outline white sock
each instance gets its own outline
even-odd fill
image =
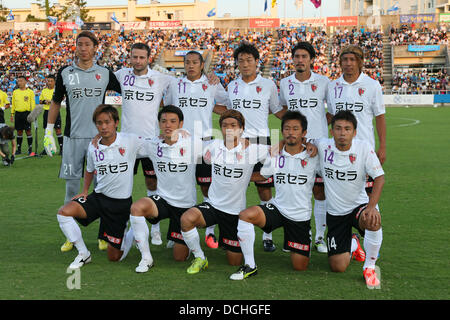
[[[314,203],[314,212],[316,231],[315,239],[316,241],[320,238],[324,239],[324,237],[326,226],[326,200],[315,200]]]
[[[147,189],[147,196],[149,197],[153,195],[156,195],[156,190],[151,190]]]
[[[142,259],[148,260],[152,260],[148,238],[149,238],[149,230],[146,221],[145,217],[141,216],[136,216],[130,215],[131,228],[135,238],[137,244],[142,256]]]
[[[366,252],[366,257],[363,269],[370,268],[375,268],[376,260],[377,262],[379,252],[381,247],[383,235],[382,234],[382,228],[378,229],[380,230],[374,231],[365,230],[364,244],[364,248]]]
[[[130,229],[129,227],[127,231],[125,228],[125,231],[124,236],[122,240],[122,245],[120,250],[123,251],[124,251],[124,249],[123,247],[126,242],[129,238],[134,238],[134,233],[132,228],[130,225]],[[119,260],[119,261],[123,261],[124,257],[123,254],[122,256]]]
[[[352,238],[351,245],[351,254],[356,250],[358,246],[357,241],[356,239]]]
[[[205,196],[203,196],[203,202],[210,202],[209,198]]]
[[[248,266],[254,269],[256,265],[254,257],[254,249],[255,233],[253,224],[247,222],[239,219],[237,229],[238,230],[237,234],[241,248],[244,258],[245,264],[250,265]]]
[[[155,224],[152,224],[151,227],[151,233],[158,232],[160,232],[160,224],[159,222]]]
[[[266,240],[272,240],[272,233],[266,233],[264,231],[262,237],[263,241]],[[268,201],[262,201],[261,199],[260,204],[260,205],[264,205],[268,203]]]
[[[195,258],[198,258],[205,259],[205,257],[204,253],[201,248],[200,243],[200,238],[196,227],[191,230],[186,232],[181,231],[181,233],[186,244],[193,254]]]
[[[73,217],[69,217],[57,214],[57,218],[60,227],[62,231],[68,240],[74,244],[80,254],[82,254],[85,258],[89,253],[89,252],[86,246],[82,237],[81,230],[76,222]]]

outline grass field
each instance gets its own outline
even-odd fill
[[[256,229],[255,257],[259,268],[258,276],[244,281],[233,282],[227,278],[236,268],[227,265],[224,251],[204,248],[210,264],[208,271],[192,276],[185,273],[191,261],[173,262],[170,249],[150,245],[156,266],[145,274],[135,274],[134,269],[140,260],[139,250],[133,248],[126,260],[120,263],[107,262],[106,253],[97,249],[98,222],[82,229],[84,239],[92,254],[92,263],[81,268],[81,290],[67,288],[67,267],[77,254],[76,250],[62,254],[59,246],[65,241],[56,219],[56,214],[64,199],[65,182],[57,177],[61,157],[17,159],[12,168],[0,167],[1,222],[0,299],[85,299],[220,300],[251,300],[380,299],[385,300],[450,299],[449,241],[450,237],[450,139],[450,108],[388,108],[386,117],[388,133],[386,171],[386,182],[380,203],[384,237],[379,261],[382,283],[380,290],[368,290],[362,278],[362,264],[353,261],[345,274],[330,273],[326,256],[313,251],[308,272],[294,272],[291,266],[289,254],[282,252],[282,230],[276,230],[273,238],[279,249],[272,253],[263,252],[261,240],[262,230]],[[134,201],[145,195],[143,176],[136,175],[133,195]],[[258,204],[256,190],[250,185],[247,200],[248,205]],[[271,116],[271,127],[278,127],[279,121]],[[167,221],[163,221],[161,227],[164,233],[167,229]],[[39,129],[39,143],[41,149],[43,133]],[[204,230],[200,230],[203,245]],[[4,117],[9,120],[9,111]]]

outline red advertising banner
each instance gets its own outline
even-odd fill
[[[327,17],[327,21],[326,22],[327,26],[354,26],[358,25],[358,16],[344,16],[340,17]]]
[[[151,29],[170,29],[175,28],[182,27],[182,25],[181,21],[177,20],[178,21],[148,21],[148,28]]]
[[[249,21],[249,27],[252,28],[276,28],[280,27],[280,19],[278,18],[250,18]]]
[[[58,28],[63,31],[67,31],[75,29],[79,29],[78,25],[76,23],[72,22],[68,22],[60,21],[62,22],[57,22],[56,25],[51,24],[53,23],[48,23],[48,29],[51,33],[55,28]]]

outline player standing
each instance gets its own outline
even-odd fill
[[[242,137],[249,139],[251,144],[270,145],[270,135],[268,123],[268,118],[270,113],[274,114],[276,117],[281,118],[284,111],[283,107],[280,105],[277,88],[274,82],[268,79],[261,77],[257,72],[259,58],[260,56],[258,50],[253,44],[243,43],[234,51],[233,56],[241,75],[238,79],[230,82],[227,89],[229,97],[230,103],[229,109],[237,110],[242,113],[246,122],[246,127]],[[255,182],[261,203],[259,204],[264,204],[272,198],[273,179],[271,178],[263,182]],[[264,251],[274,251],[276,248],[272,240],[272,235],[264,233],[263,237]],[[257,164],[254,168],[255,172],[258,172],[263,164]]]
[[[305,116],[299,112],[289,110],[284,115],[281,122],[282,134],[285,142],[283,150],[278,154],[266,160],[260,172],[262,180],[269,176],[274,176],[275,197],[264,205],[250,207],[240,212],[238,226],[238,237],[245,261],[236,273],[231,274],[230,280],[241,280],[257,274],[257,268],[254,257],[254,247],[255,233],[253,225],[256,225],[268,233],[280,227],[284,227],[284,249],[291,251],[291,262],[295,270],[306,270],[309,263],[311,244],[311,230],[310,223],[312,206],[310,201],[319,162],[317,157],[311,158],[303,145],[303,139],[307,133],[308,122]]]
[[[308,127],[306,138],[313,139],[328,137],[328,123],[331,116],[325,109],[325,104],[329,81],[327,77],[318,74],[311,71],[316,54],[313,46],[307,42],[300,42],[292,48],[292,59],[296,72],[290,76],[282,79],[280,83],[280,103],[289,110],[297,110],[307,117]],[[327,252],[326,244],[324,240],[324,236],[326,227],[326,203],[322,178],[317,175],[313,190],[314,198],[314,212],[316,232],[315,235],[315,246],[318,252],[325,253]]]
[[[169,87],[165,104],[174,105],[180,108],[184,114],[183,128],[198,138],[209,142],[212,138],[212,112],[220,115],[227,110],[228,100],[228,96],[223,86],[219,83],[215,85],[210,84],[207,77],[203,74],[204,62],[202,55],[196,51],[189,51],[184,58],[184,65],[186,77],[178,79],[173,79]],[[196,177],[197,183],[200,187],[203,195],[203,201],[208,203],[208,190],[211,183],[211,165],[203,162],[197,165],[196,172]],[[211,226],[206,229],[205,236],[205,241],[209,248],[218,248],[218,243],[214,234],[214,226]]]
[[[145,138],[151,138],[158,136],[159,132],[157,116],[164,93],[173,77],[167,74],[152,70],[149,66],[149,62],[151,50],[147,44],[143,43],[136,43],[132,45],[130,52],[130,58],[131,68],[123,68],[115,72],[115,74],[120,84],[122,91],[122,111],[121,132],[132,133]],[[157,181],[152,161],[147,157],[137,158],[134,168],[135,175],[141,162],[147,190],[147,197],[156,194],[157,185]],[[153,245],[162,245],[159,223],[152,225],[151,235]]]
[[[83,175],[83,168],[89,144],[98,131],[92,121],[92,115],[96,107],[104,102],[107,89],[121,93],[121,88],[114,74],[106,68],[98,65],[94,61],[95,54],[98,47],[98,40],[91,31],[83,31],[76,38],[75,60],[73,64],[65,66],[58,71],[53,98],[50,106],[44,140],[44,146],[50,157],[56,150],[56,145],[53,136],[53,130],[61,107],[61,103],[66,97],[66,122],[63,140],[63,151],[59,177],[66,180],[66,187],[64,203],[68,203],[80,191],[80,180]],[[60,249],[64,251],[72,250],[72,244],[67,240]],[[99,230],[99,241],[103,240],[102,230]],[[104,248],[103,243],[99,242],[100,247]]]
[[[367,286],[371,289],[379,287],[380,282],[375,271],[375,266],[382,241],[381,216],[377,208],[377,204],[380,198],[384,182],[384,172],[380,162],[369,142],[353,138],[357,135],[357,119],[350,110],[341,110],[335,114],[331,121],[331,131],[333,138],[323,138],[316,141],[320,163],[320,168],[324,181],[327,200],[327,222],[328,230],[327,237],[329,264],[333,272],[344,272],[351,261],[351,254],[361,248],[353,241],[352,232],[352,227],[356,228],[364,238],[364,245],[368,258],[364,260],[363,273]],[[374,179],[373,191],[368,195],[365,189],[367,174]]]

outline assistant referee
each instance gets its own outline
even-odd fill
[[[23,137],[23,130],[25,130],[27,135],[28,149],[28,154],[31,155],[32,151],[32,146],[33,140],[31,132],[31,124],[27,121],[27,117],[30,113],[35,107],[35,97],[34,93],[31,89],[27,88],[27,79],[23,76],[19,76],[17,80],[18,85],[18,89],[13,91],[11,107],[11,122],[14,122],[14,125],[17,131],[17,149],[16,154],[21,154],[21,149]]]

